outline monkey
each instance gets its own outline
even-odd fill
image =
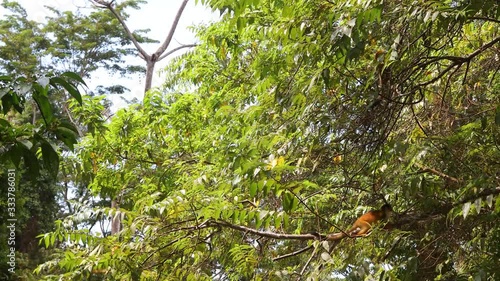
[[[325,237],[327,241],[336,241],[348,236],[351,237],[363,237],[369,234],[373,225],[379,221],[387,219],[391,216],[393,212],[392,207],[388,204],[384,204],[380,210],[373,210],[368,212],[364,214],[356,220],[352,226],[348,231],[344,232],[329,234]]]

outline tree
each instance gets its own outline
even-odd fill
[[[127,25],[122,11],[126,4],[136,8],[138,4],[144,3],[146,1],[125,1],[121,4],[116,4],[115,1],[95,0],[91,0],[91,2],[98,7],[109,10],[112,14],[120,23],[126,34],[133,44],[139,54],[139,57],[146,62],[146,70],[145,93],[152,87],[152,79],[156,62],[160,61],[175,52],[184,48],[190,48],[196,46],[195,44],[182,45],[167,52],[166,51],[171,42],[181,16],[188,1],[189,0],[184,0],[179,8],[166,38],[154,53],[149,54],[144,50],[140,44],[141,42],[140,38],[136,32],[131,31]]]
[[[98,69],[103,69],[113,74],[118,74],[122,76],[146,72],[143,67],[132,65],[124,65],[124,59],[135,51],[128,46],[133,43],[120,27],[120,23],[111,15],[99,9],[93,10],[87,14],[76,12],[66,11],[62,12],[52,7],[46,8],[54,14],[48,17],[46,23],[39,23],[27,20],[27,13],[16,1],[4,1],[2,5],[11,12],[6,18],[0,21],[1,39],[3,43],[0,47],[2,58],[0,65],[3,73],[17,73],[21,75],[28,76],[38,73],[62,73],[68,71],[74,72],[85,78],[90,78],[91,74]],[[122,94],[127,89],[121,85],[109,85],[105,87],[99,87],[98,93]],[[137,30],[135,40],[140,43],[150,43],[157,42],[143,35],[149,30]],[[136,8],[135,3],[122,3],[121,8],[131,7]],[[126,19],[128,15],[124,14],[122,18]]]
[[[18,261],[17,278],[27,278],[34,267],[45,259],[50,253],[38,250],[36,235],[54,230],[54,221],[78,210],[79,202],[72,201],[71,194],[76,194],[84,202],[91,197],[87,187],[90,173],[76,173],[81,167],[70,151],[85,132],[99,132],[106,111],[104,107],[110,103],[100,98],[81,97],[82,81],[79,75],[89,78],[98,67],[122,75],[145,72],[142,67],[123,65],[123,59],[133,51],[128,47],[129,41],[114,18],[101,10],[95,10],[85,14],[78,12],[62,12],[49,8],[54,13],[43,23],[28,20],[26,11],[15,1],[3,1],[2,6],[11,12],[0,21],[0,74],[1,121],[0,132],[0,156],[2,160],[1,182],[7,183],[7,169],[16,169],[17,223],[16,249]],[[122,93],[127,89],[120,85],[112,85],[107,88],[99,87],[97,93]],[[138,30],[139,42],[152,42],[141,34],[145,31]],[[2,262],[2,273],[7,272],[6,263]],[[3,260],[7,257],[6,249],[2,246]],[[7,189],[2,190],[2,198],[7,198]],[[93,113],[92,119],[78,119]],[[7,213],[2,213],[2,221],[6,222]]]
[[[13,13],[5,16],[5,19],[0,20],[0,39],[2,43],[0,47],[0,69],[3,74],[8,73],[15,75],[32,75],[40,65],[40,59],[39,54],[47,47],[49,43],[46,38],[40,27],[36,22],[28,20],[26,11],[16,2],[3,1],[2,6]]]
[[[121,4],[116,5],[114,0],[112,1],[96,0],[91,0],[92,3],[98,7],[109,10],[112,14],[121,24],[126,34],[133,44],[139,53],[139,57],[146,62],[146,68],[145,93],[152,87],[152,79],[156,62],[160,61],[176,51],[184,48],[188,48],[196,46],[195,44],[183,45],[165,53],[165,52],[169,46],[174,34],[181,16],[188,1],[189,0],[184,0],[178,10],[168,34],[164,41],[154,53],[150,55],[141,47],[140,37],[130,30],[121,14],[125,4],[133,6],[137,9],[137,5],[145,1],[127,1],[120,5]],[[121,222],[118,218],[113,219],[111,228],[113,234],[117,233],[120,229]],[[111,202],[112,208],[119,208],[119,203],[115,197]]]
[[[44,76],[35,81],[24,77],[0,76],[0,152],[1,166],[0,178],[5,187],[0,191],[3,199],[1,205],[3,211],[0,215],[2,219],[2,236],[10,238],[7,243],[3,243],[0,249],[2,256],[2,270],[5,274],[2,278],[14,273],[25,274],[20,272],[16,272],[16,268],[22,270],[24,266],[18,266],[25,260],[22,255],[26,255],[30,258],[26,263],[33,268],[42,258],[37,246],[36,236],[41,232],[51,231],[53,223],[59,209],[57,203],[57,188],[54,182],[58,174],[59,166],[59,152],[62,148],[73,149],[78,137],[76,128],[55,109],[50,98],[56,92],[63,90],[68,92],[80,105],[83,100],[77,86],[86,85],[81,78],[73,73],[68,72],[58,76],[48,77]],[[35,119],[28,114],[36,111],[42,118],[33,123],[29,122]],[[27,110],[28,115],[23,111],[30,108],[32,104],[36,104],[32,110]],[[30,261],[35,261],[34,266]]]
[[[498,50],[498,1],[443,1],[402,3],[398,1],[204,1],[223,14],[222,21],[198,29],[200,44],[193,51],[174,60],[167,69],[166,89],[147,92],[143,106],[121,110],[109,125],[105,134],[88,137],[79,153],[81,161],[93,167],[92,191],[99,195],[121,194],[123,203],[118,210],[98,208],[86,215],[96,217],[121,216],[124,228],[116,235],[107,236],[60,227],[42,237],[43,244],[64,241],[67,252],[58,262],[41,265],[37,272],[61,271],[62,275],[45,275],[46,279],[62,277],[78,280],[86,278],[148,280],[334,280],[339,279],[426,280],[495,279],[500,275],[497,266],[500,231],[496,223],[500,213],[498,162],[499,157],[500,105],[497,73],[500,65],[494,57]],[[389,233],[376,226],[369,237],[327,243],[311,232],[328,233],[347,229],[365,210],[378,207],[389,201],[397,214]],[[76,247],[73,241],[82,241],[86,247]],[[75,216],[65,222],[79,222]]]

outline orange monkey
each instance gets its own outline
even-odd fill
[[[392,207],[388,204],[384,204],[380,210],[373,210],[368,212],[364,214],[355,221],[353,225],[348,231],[339,233],[329,234],[326,236],[326,240],[331,241],[336,241],[341,239],[347,236],[352,237],[362,237],[367,235],[371,230],[372,226],[376,223],[381,220],[387,219],[391,216],[393,212]]]

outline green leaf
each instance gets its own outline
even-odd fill
[[[26,149],[30,150],[33,147],[33,143],[31,141],[27,140],[19,140],[18,142],[23,145]]]
[[[8,75],[0,75],[0,81],[12,81],[12,76]]]
[[[224,210],[222,213],[222,218],[225,220],[230,219],[234,212],[232,211],[234,210]]]
[[[56,236],[52,234],[51,236],[50,234],[50,245],[54,245],[55,243]]]
[[[258,187],[258,183],[254,182],[253,181],[250,185],[249,190],[249,196],[251,197],[255,197],[257,194]]]
[[[68,129],[72,131],[73,131],[77,136],[79,132],[78,131],[74,124],[66,120],[60,120],[59,127],[63,127]]]
[[[49,101],[48,97],[46,96],[42,87],[38,87],[34,87],[35,91],[33,94],[33,98],[36,102],[45,122],[48,125],[52,123],[53,119],[53,115],[52,106]]]
[[[50,84],[54,86],[55,86],[58,84],[60,85],[69,92],[71,96],[77,100],[80,105],[82,105],[82,99],[81,95],[79,91],[76,87],[65,80],[59,77],[52,77],[50,80]]]
[[[0,127],[1,127],[5,128],[3,129],[10,128],[12,127],[10,123],[10,122],[7,121],[7,120],[0,118]]]
[[[26,163],[28,170],[29,176],[33,178],[36,178],[39,174],[40,169],[38,159],[33,151],[32,151],[28,149],[23,146],[19,146],[17,147],[22,147],[22,153],[24,161],[24,163]]]
[[[281,212],[276,216],[274,218],[274,228],[276,229],[280,229],[282,221],[283,215]]]
[[[72,150],[74,150],[74,146],[77,142],[78,135],[72,130],[65,127],[58,126],[55,131],[57,139],[63,142],[66,146]]]
[[[77,74],[73,72],[64,72],[59,76],[68,77],[79,82],[81,84],[85,86],[87,86],[83,79]]]
[[[44,240],[45,248],[48,248],[50,244],[50,235],[45,235]]]
[[[58,173],[59,165],[59,156],[55,149],[50,143],[46,142],[45,142],[41,144],[42,153],[42,157],[44,165],[51,174],[53,178],[56,178]]]
[[[23,156],[23,149],[28,149],[25,147],[21,147],[19,146],[23,146],[22,142],[18,142],[11,150],[7,152],[9,155],[11,160],[15,167],[19,167],[21,160],[21,159]]]
[[[286,191],[282,194],[283,206],[284,211],[289,212],[295,209],[295,207],[298,205],[298,201],[293,194],[287,191]]]
[[[238,220],[241,222],[245,221],[245,220],[247,216],[247,211],[245,210],[241,210],[239,216]]]
[[[9,94],[10,90],[11,89],[5,88],[4,89],[0,89],[0,99],[2,99],[5,95]]]

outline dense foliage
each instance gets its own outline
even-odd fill
[[[0,245],[1,263],[0,268],[2,272],[1,279],[6,278],[15,267],[6,265],[11,260],[8,256],[14,248],[19,252],[17,258],[21,268],[34,268],[43,258],[38,250],[36,237],[39,233],[52,230],[54,222],[57,218],[59,207],[57,203],[58,191],[56,180],[59,170],[59,150],[70,149],[77,143],[78,131],[76,127],[56,109],[51,101],[56,93],[66,92],[74,98],[76,104],[81,104],[83,99],[77,87],[86,85],[79,75],[67,71],[59,76],[44,76],[34,81],[30,78],[11,76],[0,76],[0,169],[0,179],[3,187],[0,191],[1,197],[6,199],[0,202],[1,235],[5,242]],[[15,218],[14,228],[8,228],[12,223]],[[18,271],[19,275],[25,274]],[[28,256],[25,260],[24,255]]]
[[[15,231],[17,256],[16,275],[10,277],[25,280],[31,278],[33,269],[49,255],[51,251],[39,251],[37,235],[54,229],[55,221],[74,211],[72,197],[83,199],[90,196],[83,179],[75,180],[65,167],[73,165],[72,147],[85,132],[94,130],[92,119],[81,122],[73,117],[71,111],[86,111],[98,115],[106,114],[105,107],[110,103],[101,98],[99,104],[84,109],[79,106],[88,98],[82,97],[79,90],[86,90],[88,94],[97,93],[121,93],[127,89],[120,84],[112,83],[92,89],[85,87],[82,78],[88,78],[98,69],[122,75],[142,72],[144,68],[124,64],[123,59],[133,52],[127,45],[130,40],[126,38],[117,21],[102,11],[85,9],[85,13],[65,11],[61,12],[49,7],[48,16],[42,23],[30,20],[27,11],[15,1],[2,1],[2,16],[0,23],[0,140],[1,222],[0,238],[5,242],[10,233],[6,226],[11,210],[15,209],[16,226]],[[0,248],[0,281],[9,277],[7,252],[12,244],[2,242]],[[117,9],[136,8],[139,1],[130,1],[118,5]],[[136,30],[139,42],[153,42],[142,35],[147,30]],[[15,180],[8,181],[10,170],[15,170]],[[15,184],[15,190],[9,184]]]
[[[94,128],[75,149],[75,164],[65,166],[76,182],[82,180],[96,198],[119,198],[120,209],[90,208],[91,202],[82,202],[75,214],[58,222],[55,231],[39,236],[44,247],[60,247],[61,251],[35,271],[47,280],[459,280],[495,280],[499,278],[500,210],[500,103],[498,71],[500,67],[500,9],[497,1],[335,1],[214,0],[201,2],[221,11],[222,21],[198,29],[200,44],[168,66],[163,89],[148,91],[142,104],[119,110],[108,124],[98,114],[99,100],[88,98],[74,115]],[[358,215],[389,202],[396,212],[391,232],[375,227],[371,236],[328,244],[309,232],[329,233],[347,229]],[[95,219],[105,225],[114,216],[121,216],[122,230],[114,236],[87,223]]]

